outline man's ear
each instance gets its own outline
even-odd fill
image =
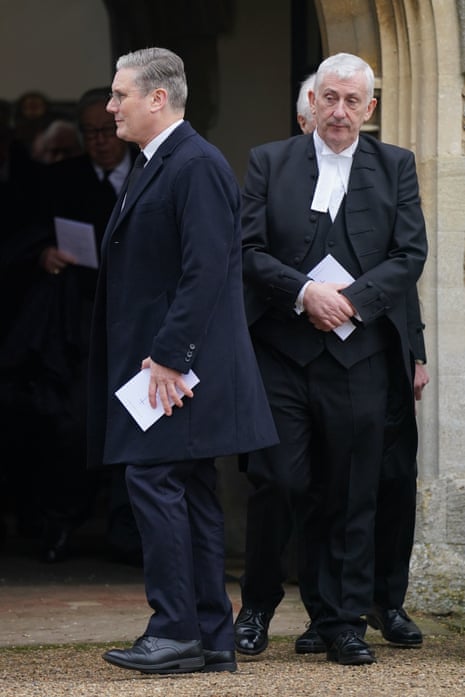
[[[308,95],[309,102],[310,104],[310,108],[313,115],[315,115],[315,93],[313,90],[309,90]]]
[[[158,110],[164,106],[167,102],[168,97],[167,92],[164,88],[157,88],[152,91],[150,100],[151,108],[154,110]]]
[[[377,100],[376,98],[372,98],[369,103],[364,117],[364,122],[366,122],[370,119],[374,112],[377,104]]]

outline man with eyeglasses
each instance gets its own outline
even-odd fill
[[[55,216],[71,218],[94,224],[98,250],[108,220],[117,197],[132,165],[133,157],[127,144],[117,137],[114,120],[106,110],[108,99],[108,89],[104,87],[90,90],[83,94],[77,105],[77,117],[85,152],[82,156],[67,161],[49,169],[49,181],[46,186],[50,194],[50,212]],[[62,272],[71,262],[69,258],[54,247],[45,251],[42,260],[42,265],[47,272],[54,274]]]
[[[106,110],[109,88],[107,86],[86,91],[77,103],[77,119],[84,146],[84,154],[48,168],[44,200],[48,201],[47,220],[51,221],[54,216],[67,218],[93,224],[98,254],[109,217],[132,165],[135,155],[131,147],[117,136],[113,118]],[[66,301],[75,304],[74,311],[69,313],[79,325],[73,336],[79,336],[80,348],[78,355],[79,369],[72,388],[77,394],[79,420],[72,441],[72,459],[76,462],[77,486],[71,491],[62,481],[60,476],[54,476],[54,485],[49,487],[52,497],[51,510],[59,510],[59,516],[54,516],[47,527],[42,547],[42,557],[49,562],[58,560],[68,555],[70,539],[76,526],[87,514],[96,490],[85,467],[85,391],[90,323],[98,271],[74,265],[72,259],[53,244],[44,249],[39,260],[44,272],[53,275],[65,294]],[[107,538],[112,553],[118,560],[140,564],[140,541],[128,500],[122,469],[116,468],[109,477],[110,496]],[[65,490],[69,495],[62,499]]]
[[[108,87],[88,90],[77,103],[77,119],[84,149],[84,153],[53,164],[45,165],[37,184],[41,193],[40,225],[34,227],[28,249],[32,268],[28,281],[30,288],[23,309],[23,325],[27,327],[27,346],[18,347],[18,354],[34,357],[33,379],[40,395],[40,412],[33,415],[31,422],[40,424],[34,437],[34,461],[40,463],[40,477],[37,494],[43,519],[43,532],[39,552],[41,559],[49,563],[61,561],[71,553],[75,531],[91,514],[96,494],[103,482],[87,472],[85,455],[86,387],[87,361],[91,318],[98,270],[76,265],[72,257],[57,248],[54,232],[54,217],[61,217],[94,225],[97,251],[111,212],[134,159],[134,155],[127,143],[117,137],[113,118],[106,110]],[[127,496],[123,470],[117,468],[103,481],[110,490],[107,535],[108,546],[117,560],[135,564],[141,564],[140,541]]]
[[[218,150],[204,139],[184,119],[187,85],[182,58],[164,48],[147,48],[118,58],[111,97],[107,108],[115,120],[118,136],[139,146],[139,176],[131,177],[112,214],[102,245],[102,262],[96,297],[89,364],[89,466],[126,464],[126,482],[142,540],[146,596],[153,611],[143,634],[130,648],[106,651],[104,659],[116,666],[146,673],[220,672],[236,670],[232,608],[224,583],[223,515],[216,493],[215,457],[256,450],[277,439],[245,319],[241,261],[240,190],[231,168]],[[164,415],[146,430],[140,427],[115,396],[115,392],[133,377],[140,378],[140,368],[146,369],[145,382],[134,396]],[[192,391],[185,375],[193,371],[200,382]]]

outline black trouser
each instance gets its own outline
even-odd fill
[[[303,541],[300,557],[299,580],[305,587],[309,613],[317,620],[323,637],[329,642],[340,632],[352,628],[363,634],[366,625],[360,618],[372,605],[374,522],[382,456],[388,385],[388,374],[385,353],[379,353],[346,370],[326,352],[304,369],[276,353],[257,344],[257,355],[280,438],[280,444],[250,456],[248,470],[252,481],[263,481],[251,500],[259,501],[271,490],[275,502],[284,504],[278,516],[276,503],[261,508],[272,512],[269,521],[262,524],[248,524],[246,559],[253,558],[253,548],[271,548],[275,554],[272,564],[261,563],[261,578],[268,572],[275,581],[269,600],[276,604],[282,595],[275,580],[283,578],[283,570],[270,572],[279,555],[280,560],[291,529],[285,506],[289,506],[295,516],[299,540]],[[243,604],[253,607],[252,576],[247,567],[243,585]],[[273,530],[277,532],[277,544],[272,543]],[[277,519],[287,521],[280,527]]]
[[[231,604],[225,589],[223,512],[216,495],[216,470],[213,459],[164,463],[147,466],[127,465],[126,478],[130,498],[141,537],[144,562],[144,575],[147,600],[154,612],[145,631],[145,635],[182,640],[201,640],[204,648],[210,650],[233,650],[234,642]]]
[[[415,457],[417,444],[415,419],[407,384],[396,400],[389,400],[382,465],[375,522],[375,563],[374,602],[385,608],[400,608],[403,604],[408,585],[409,565],[414,536],[416,507],[416,481],[417,471]],[[284,563],[286,550],[294,528],[295,520],[291,504],[282,487],[270,479],[269,474],[259,471],[252,475],[249,467],[248,476],[253,488],[248,500],[246,538],[245,571],[242,581],[242,605],[258,610],[274,611],[284,595],[283,583],[289,575]],[[303,584],[301,592],[305,606],[310,608],[311,600],[308,588]]]

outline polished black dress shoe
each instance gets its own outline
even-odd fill
[[[358,665],[371,664],[376,662],[374,654],[366,642],[357,635],[355,631],[349,630],[338,635],[334,642],[327,653],[327,659],[338,663],[342,665]]]
[[[295,652],[298,654],[317,654],[326,652],[327,648],[325,643],[319,635],[314,626],[310,622],[305,632],[296,639],[295,644]]]
[[[237,670],[237,665],[234,651],[216,651],[204,649],[203,653],[205,662],[205,666],[202,668],[202,672],[219,672],[223,671],[234,672]]]
[[[258,611],[246,608],[242,608],[237,616],[234,627],[235,629],[235,645],[238,652],[248,655],[257,655],[264,651],[268,645],[268,628],[274,612]]]
[[[367,615],[367,622],[372,628],[380,630],[384,639],[399,646],[406,647],[417,647],[421,645],[423,640],[422,632],[419,628],[407,614],[403,608],[397,609],[385,609],[375,606],[371,613]]]
[[[201,642],[196,640],[178,641],[172,639],[143,636],[136,640],[132,648],[124,650],[113,649],[103,654],[104,660],[122,668],[137,670],[143,673],[156,673],[160,674],[179,673],[187,673],[203,670],[205,663]]]

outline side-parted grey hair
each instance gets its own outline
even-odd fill
[[[321,83],[324,76],[328,74],[336,74],[340,79],[344,80],[348,79],[361,72],[365,75],[367,88],[367,105],[373,97],[374,93],[374,74],[370,65],[365,61],[356,55],[345,53],[338,53],[326,59],[320,64],[316,73],[314,91],[318,92]]]
[[[183,61],[178,55],[165,48],[152,47],[139,50],[129,53],[118,58],[116,65],[117,70],[128,68],[136,70],[135,83],[146,94],[155,89],[161,87],[167,90],[169,103],[174,110],[184,110],[186,103],[188,90]]]

